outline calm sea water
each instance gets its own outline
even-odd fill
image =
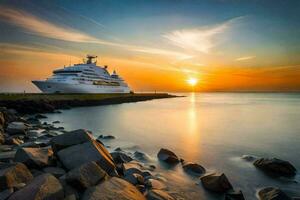
[[[166,178],[171,193],[186,199],[200,199],[222,199],[222,195],[216,195],[204,190],[197,178],[190,177],[183,172],[180,165],[172,169],[166,169],[157,162],[156,155],[160,148],[164,147],[173,150],[177,155],[186,160],[196,162],[204,166],[210,172],[224,172],[236,189],[241,189],[247,199],[256,199],[256,193],[258,189],[267,186],[276,186],[282,188],[291,194],[300,190],[300,182],[299,174],[293,179],[273,178],[266,175],[257,169],[250,163],[241,159],[242,154],[253,155],[261,157],[275,157],[288,160],[294,164],[296,168],[300,171],[300,94],[248,93],[191,93],[181,98],[163,99],[144,102],[104,106],[77,108],[66,110],[61,114],[49,114],[47,121],[61,120],[61,124],[68,130],[83,128],[93,131],[95,137],[101,134],[110,134],[116,136],[116,140],[106,142],[111,151],[118,146],[132,151],[139,150],[144,152],[151,156],[152,162],[158,166],[157,170]]]

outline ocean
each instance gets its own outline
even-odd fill
[[[296,93],[184,93],[185,97],[166,99],[161,99],[143,102],[101,106],[75,108],[68,110],[63,110],[61,114],[48,114],[47,122],[62,121],[56,126],[63,126],[67,130],[82,128],[91,130],[94,136],[105,135],[113,135],[117,139],[104,141],[110,151],[118,147],[131,152],[140,151],[149,155],[149,163],[157,166],[156,172],[165,178],[169,191],[180,199],[222,199],[222,194],[214,194],[205,190],[197,177],[193,177],[183,172],[180,164],[173,168],[166,168],[157,161],[156,155],[160,148],[168,148],[185,160],[198,163],[205,167],[208,173],[213,172],[224,172],[234,188],[242,190],[247,199],[256,199],[256,193],[261,187],[272,186],[279,187],[291,195],[300,191],[300,175],[298,174],[292,179],[271,177],[254,167],[252,163],[242,159],[242,155],[252,155],[258,157],[274,157],[289,161],[300,171],[300,94]]]

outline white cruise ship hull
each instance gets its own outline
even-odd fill
[[[108,86],[100,85],[80,84],[73,84],[75,83],[70,84],[66,83],[62,83],[47,81],[32,81],[32,83],[36,85],[42,92],[47,93],[130,93],[130,91],[129,87],[121,86]]]

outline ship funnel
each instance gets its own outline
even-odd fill
[[[94,55],[87,55],[86,57],[87,59],[86,64],[96,64],[97,61],[95,59],[98,57]],[[92,61],[95,60],[94,62]]]

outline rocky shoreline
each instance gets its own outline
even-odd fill
[[[118,148],[111,152],[107,151],[104,140],[115,139],[112,135],[101,135],[96,139],[90,131],[80,129],[66,132],[63,127],[56,127],[52,125],[60,122],[46,123],[40,121],[47,116],[35,112],[40,109],[30,110],[37,114],[31,115],[17,112],[16,110],[0,107],[0,200],[19,200],[23,199],[34,200],[40,199],[55,200],[75,200],[79,199],[86,200],[144,200],[172,200],[179,199],[167,187],[165,178],[155,172],[157,167],[141,161],[147,160],[147,155],[137,151],[133,155],[122,149]],[[242,191],[234,189],[228,177],[223,173],[207,173],[206,168],[197,163],[185,161],[183,158],[179,158],[175,153],[162,147],[157,153],[157,157],[160,162],[169,166],[181,165],[184,172],[198,179],[202,186],[210,193],[223,194],[222,199],[229,200],[240,200],[245,199]],[[295,176],[297,172],[296,168],[289,162],[274,158],[257,158],[250,156],[243,156],[244,161],[252,162],[254,166],[266,173],[278,176],[291,177]],[[262,200],[284,200],[297,199],[297,197],[289,197],[283,190],[273,187],[265,187],[258,192],[258,198]],[[54,113],[56,108],[50,111]]]
[[[57,94],[52,95],[32,94],[26,94],[8,95],[2,94],[2,96],[5,95],[5,98],[0,96],[0,107],[4,107],[15,110],[19,113],[26,114],[42,113],[46,113],[57,112],[58,109],[69,109],[73,107],[93,106],[106,105],[126,103],[131,103],[135,102],[146,101],[156,99],[170,98],[179,97],[179,96],[169,94],[165,93],[142,93],[138,94],[118,95],[107,96],[96,98],[92,95],[88,96],[89,95],[75,95],[75,98],[71,93],[70,95],[66,94],[57,95]],[[38,99],[34,97],[40,95]],[[65,96],[69,98],[60,98]],[[10,99],[10,95],[12,98]],[[16,98],[13,97],[16,96]]]

